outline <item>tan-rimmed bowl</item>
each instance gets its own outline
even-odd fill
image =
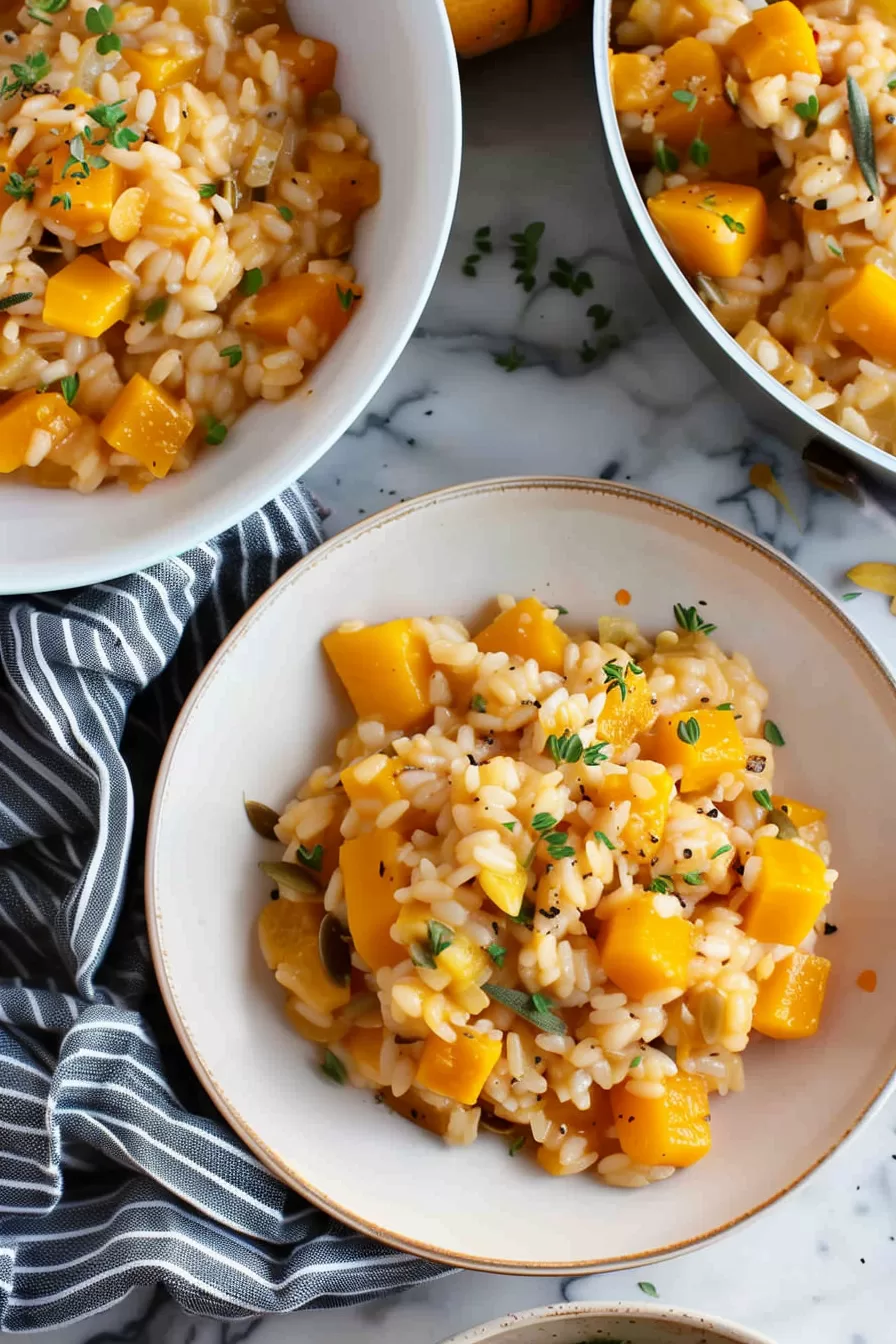
[[[398,507],[343,533],[293,569],[256,604],[219,651],[185,705],[164,758],[153,804],[147,848],[147,915],[155,963],[165,1001],[193,1066],[229,1124],[279,1177],[333,1215],[400,1248],[465,1267],[537,1274],[607,1269],[685,1251],[737,1225],[797,1185],[847,1137],[887,1090],[896,1057],[896,905],[888,890],[882,811],[896,794],[896,690],[885,668],[839,609],[797,569],[757,541],[690,509],[634,490],[588,480],[519,479],[452,488]],[[314,763],[326,758],[350,715],[319,649],[320,635],[344,618],[374,621],[409,613],[453,612],[473,619],[494,592],[538,593],[568,608],[572,622],[592,625],[622,587],[633,595],[629,611],[648,631],[669,626],[673,603],[703,600],[724,644],[747,652],[772,690],[771,712],[788,740],[780,755],[779,785],[828,808],[840,882],[834,915],[841,931],[825,945],[834,963],[824,1027],[812,1041],[786,1045],[757,1040],[746,1054],[747,1092],[715,1103],[712,1156],[668,1181],[636,1192],[604,1188],[588,1177],[554,1180],[492,1136],[455,1151],[375,1104],[372,1094],[333,1087],[316,1068],[315,1052],[286,1024],[281,993],[258,952],[253,925],[268,888],[254,866],[270,849],[252,833],[243,815],[243,794],[281,806]],[[878,972],[877,994],[862,993],[855,980],[867,968]]]
[[[768,1338],[721,1319],[658,1304],[596,1302],[553,1305],[511,1314],[445,1340],[444,1344],[531,1344],[773,1344]]]

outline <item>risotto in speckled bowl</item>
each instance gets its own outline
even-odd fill
[[[668,626],[647,636],[623,610],[567,632],[561,608],[505,595],[475,633],[450,616],[341,624],[322,643],[359,717],[279,816],[250,802],[252,824],[286,846],[281,860],[260,865],[275,884],[257,923],[263,956],[288,995],[285,1009],[298,1032],[321,1045],[323,1071],[334,1083],[372,1088],[388,1107],[452,1144],[470,1145],[482,1127],[504,1134],[512,1155],[525,1150],[553,1177],[590,1171],[608,1185],[644,1187],[704,1158],[711,1148],[711,1098],[745,1088],[744,1055],[754,1030],[777,1040],[806,1039],[818,1030],[830,965],[819,946],[834,880],[824,810],[787,794],[784,732],[771,717],[762,678],[703,606],[675,604]]]

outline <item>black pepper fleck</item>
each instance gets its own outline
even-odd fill
[[[817,211],[824,211],[829,207],[826,199],[823,198],[813,203],[813,209]]]

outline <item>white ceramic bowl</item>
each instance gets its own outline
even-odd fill
[[[554,1344],[772,1344],[767,1338],[728,1322],[677,1308],[637,1303],[606,1303],[594,1302],[549,1306],[512,1314],[453,1337],[443,1344]]]
[[[280,1177],[344,1221],[409,1250],[468,1267],[534,1273],[608,1268],[676,1253],[729,1229],[797,1184],[835,1149],[886,1090],[896,1057],[896,906],[887,887],[881,832],[881,801],[896,796],[896,690],[884,667],[840,610],[783,558],[754,540],[684,506],[596,481],[523,480],[459,486],[397,508],[350,529],[297,566],[260,600],[222,647],[187,702],[167,750],[156,789],[147,850],[148,920],[158,975],[172,1017],[195,1069],[230,1124]],[[839,883],[835,918],[841,930],[825,947],[834,964],[823,1029],[812,1041],[783,1045],[757,1039],[746,1054],[747,1092],[713,1104],[714,1152],[691,1170],[638,1192],[605,1188],[587,1178],[549,1180],[534,1162],[508,1160],[505,1144],[486,1135],[469,1149],[453,1150],[374,1103],[372,1094],[334,1088],[315,1065],[315,1051],[292,1032],[283,1015],[282,993],[258,952],[253,922],[268,890],[254,866],[270,847],[256,838],[243,817],[242,794],[281,805],[312,765],[326,759],[349,714],[318,646],[319,638],[339,620],[446,612],[474,619],[495,592],[538,593],[568,607],[571,621],[591,625],[623,586],[633,594],[629,612],[649,630],[669,627],[673,604],[704,599],[725,643],[748,653],[772,691],[771,712],[788,740],[779,758],[781,786],[828,807]],[[880,987],[872,997],[856,986],[860,971],[876,969]]]
[[[384,5],[365,0],[289,0],[296,27],[335,41],[340,51],[337,84],[345,106],[367,131],[382,172],[382,201],[361,220],[354,256],[366,298],[346,332],[296,397],[282,403],[258,406],[241,418],[222,446],[204,452],[192,468],[135,494],[111,485],[85,497],[70,491],[41,490],[0,478],[0,593],[28,592],[74,586],[131,572],[213,536],[264,503],[304,472],[346,431],[382,383],[411,334],[436,277],[454,212],[460,162],[461,118],[457,64],[443,0]]]

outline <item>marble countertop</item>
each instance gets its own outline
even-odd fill
[[[363,418],[310,474],[309,481],[328,513],[331,534],[388,504],[451,483],[505,474],[549,472],[626,480],[701,507],[774,543],[836,595],[850,588],[843,571],[858,560],[891,559],[896,545],[840,499],[809,487],[798,458],[755,429],[673,331],[636,269],[613,211],[601,166],[587,30],[574,25],[536,45],[510,50],[464,68],[466,147],[458,215],[441,276],[412,343]],[[896,1100],[804,1188],[726,1240],[653,1268],[566,1281],[456,1274],[389,1301],[336,1311],[224,1324],[188,1318],[157,1293],[141,1289],[106,1314],[54,1334],[54,1340],[100,1344],[235,1344],[253,1333],[258,1344],[339,1344],[362,1339],[380,1344],[428,1344],[510,1310],[561,1299],[638,1299],[637,1280],[652,1280],[663,1301],[714,1312],[762,1330],[782,1344],[891,1344],[896,1304],[896,1110]],[[513,283],[508,237],[532,221],[545,222],[538,283],[529,296]],[[848,612],[892,664],[896,665],[896,622],[882,597],[865,593]],[[579,298],[546,284],[547,262],[564,255],[593,277],[594,288]],[[586,310],[596,302],[614,310],[608,331],[619,346],[586,363],[578,352],[593,331]],[[460,273],[476,229],[489,224],[495,246],[474,280]],[[749,484],[750,467],[769,464],[793,507],[793,518],[768,493]],[[525,360],[512,374],[494,360],[514,348]]]

